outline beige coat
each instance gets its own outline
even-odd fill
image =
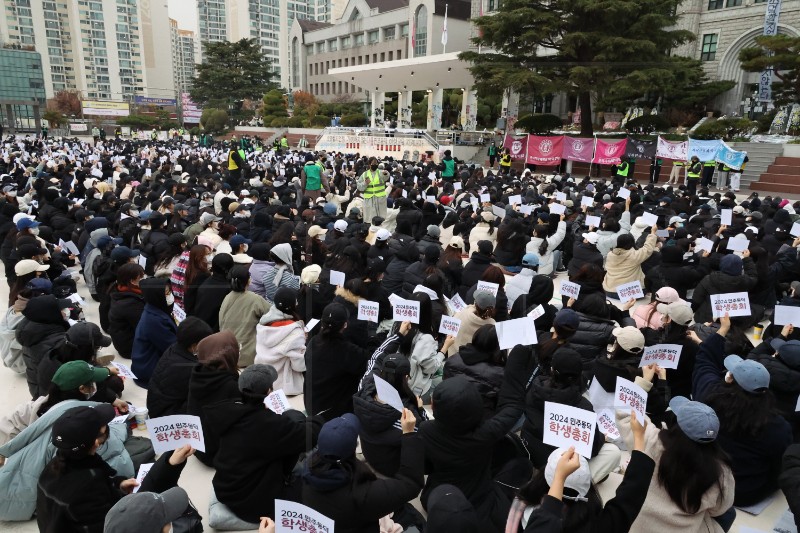
[[[492,242],[493,250],[496,243],[497,231],[496,226],[493,230],[491,234],[489,234],[490,224],[481,220],[470,232],[469,237],[470,253],[478,251],[478,241],[485,240]]]
[[[253,364],[256,352],[256,328],[261,317],[268,312],[271,306],[264,298],[250,291],[234,292],[228,294],[224,299],[219,312],[219,321],[220,331],[229,330],[233,332],[240,344],[240,355],[238,363],[239,368],[244,368]]]
[[[38,411],[48,398],[47,396],[41,396],[35,400],[21,404],[12,412],[6,416],[0,419],[0,446],[4,445],[20,433],[38,419]]]
[[[460,328],[454,342],[448,350],[448,357],[456,354],[461,347],[472,342],[473,337],[476,331],[482,326],[489,324],[496,324],[495,320],[490,318],[485,320],[476,315],[475,311],[476,309],[474,305],[470,305],[456,314],[455,318],[461,320]]]
[[[723,474],[720,484],[715,484],[703,495],[700,508],[697,513],[690,515],[681,510],[672,500],[658,479],[658,465],[664,450],[659,437],[660,431],[649,420],[645,430],[645,453],[655,461],[656,465],[644,504],[631,528],[630,533],[672,532],[689,533],[722,533],[723,529],[712,517],[721,515],[733,505],[735,482],[731,471],[727,466],[723,466]],[[630,449],[632,449],[633,437],[630,427],[630,414],[617,410],[617,425],[621,435]]]
[[[651,234],[646,238],[644,246],[639,249],[624,250],[620,248],[613,248],[606,258],[606,274],[603,284],[603,288],[609,292],[615,292],[618,286],[624,284],[638,280],[643,288],[645,284],[645,276],[641,268],[641,264],[649,258],[655,250],[657,239],[655,235]]]

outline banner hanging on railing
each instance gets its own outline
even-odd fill
[[[519,160],[526,161],[527,145],[527,135],[515,137],[515,136],[506,135],[504,139],[503,147],[509,151],[513,162]]]
[[[564,140],[564,136],[545,136],[529,135],[527,145],[527,163],[542,166],[556,166],[560,164],[562,157]]]
[[[648,141],[635,139],[628,136],[624,159],[628,160],[632,159],[641,160],[650,160],[656,156],[656,140]]]
[[[564,140],[562,154],[563,159],[578,162],[591,163],[594,152],[594,138],[576,138],[566,137]]]
[[[690,159],[696,155],[701,162],[709,161],[713,161],[721,145],[721,140],[699,140],[690,138],[688,142],[688,158]]]
[[[596,139],[595,152],[592,162],[596,164],[611,165],[616,165],[620,163],[622,158],[625,154],[628,139],[623,139],[616,142],[612,142]]]
[[[715,161],[736,170],[740,170],[744,162],[747,152],[734,150],[723,141],[720,141],[720,147],[715,156]]]
[[[657,142],[657,148],[656,155],[661,158],[679,161],[688,161],[688,141],[682,141],[678,142],[666,140],[659,136]]]

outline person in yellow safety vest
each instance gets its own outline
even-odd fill
[[[303,191],[303,195],[309,198],[314,202],[319,198],[323,189],[326,194],[329,190],[329,185],[327,179],[323,173],[323,168],[321,164],[314,161],[313,155],[309,154],[306,158],[305,164],[301,171],[301,182]]]
[[[228,159],[228,165],[229,181],[235,188],[238,187],[241,180],[241,169],[247,167],[246,156],[243,150],[236,148],[236,144],[232,142],[229,148]]]
[[[619,179],[622,183],[625,183],[630,173],[630,164],[626,160],[621,160],[620,164],[617,165],[615,177]]]
[[[702,162],[702,174],[701,187],[705,188],[709,187],[713,178],[716,165],[716,162],[712,159],[713,160]]]
[[[721,169],[717,172],[715,185],[718,190],[723,190],[727,187],[727,183],[729,175],[732,169],[728,166],[726,164],[722,164]]]
[[[285,134],[281,137],[280,144],[280,148],[283,152],[283,150],[288,150],[289,148],[289,143],[287,138]]]
[[[370,167],[357,179],[357,189],[363,193],[364,205],[364,220],[371,220],[377,216],[385,219],[387,215],[386,192],[386,184],[388,180],[388,173],[379,168],[377,159],[373,157],[369,160]]]
[[[502,174],[509,174],[512,162],[510,151],[508,149],[504,149],[504,151],[500,159],[500,168]]]
[[[675,160],[672,167],[668,181],[665,183],[668,185],[679,185],[683,180],[683,176],[682,176],[685,165],[685,162],[681,161]]]
[[[690,196],[694,196],[696,194],[697,186],[700,180],[703,166],[698,157],[695,154],[691,159],[688,169],[687,176],[687,189]]]

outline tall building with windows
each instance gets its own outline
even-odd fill
[[[227,26],[226,0],[197,0],[198,20],[198,27],[199,37],[201,41],[217,42],[228,40]]]
[[[0,32],[4,46],[34,49],[41,54],[45,80],[45,90],[48,97],[62,90],[77,90],[87,99],[132,100],[136,95],[162,97],[173,95],[174,88],[171,57],[163,52],[169,28],[166,3],[161,0],[85,0],[69,1],[2,0],[2,15],[0,19]]]
[[[172,62],[176,92],[187,92],[191,88],[195,75],[195,66],[199,58],[198,43],[195,33],[191,31],[178,28],[178,24],[176,20],[170,18],[170,29],[172,48]]]

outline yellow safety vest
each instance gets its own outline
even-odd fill
[[[386,197],[386,188],[380,177],[380,170],[376,170],[374,173],[370,170],[366,170],[365,173],[367,181],[367,185],[363,197],[367,199],[374,197]]]

